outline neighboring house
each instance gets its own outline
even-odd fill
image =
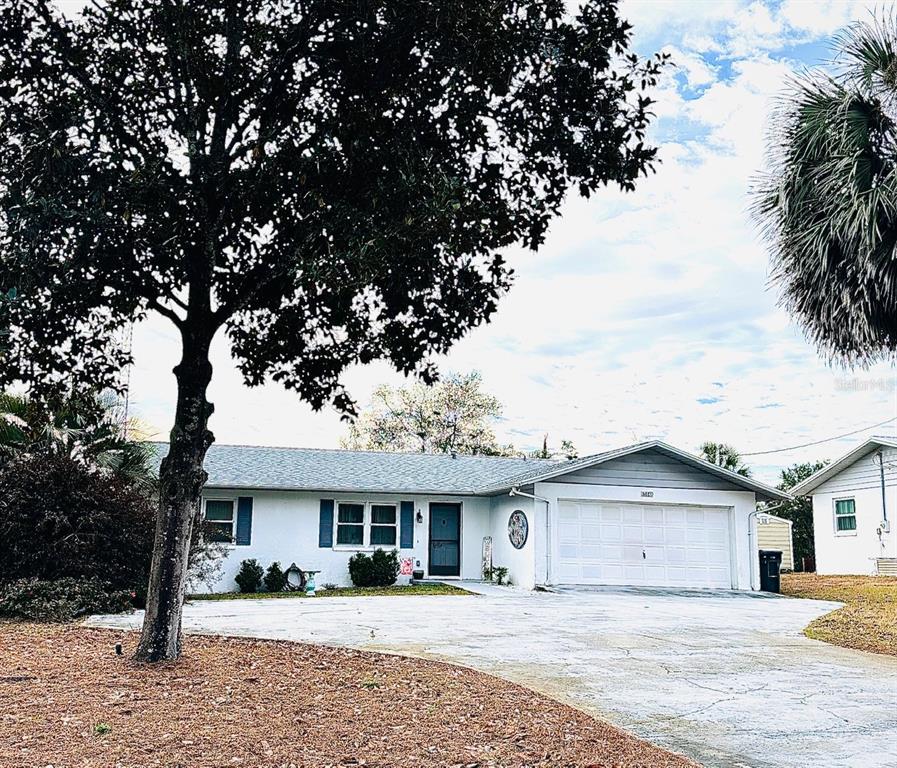
[[[757,541],[759,550],[776,550],[782,552],[781,570],[794,571],[793,537],[792,532],[793,523],[787,519],[766,513],[758,518]]]
[[[897,513],[897,437],[873,437],[791,489],[793,496],[812,496],[816,568],[819,574],[871,574],[887,572],[894,568],[897,551],[897,533],[894,526]]]
[[[417,569],[429,578],[482,579],[484,553],[491,552],[492,565],[508,567],[513,584],[529,589],[539,584],[597,584],[749,589],[758,587],[755,502],[788,499],[788,495],[655,440],[592,456],[564,462],[512,458],[212,445],[204,464],[209,476],[203,495],[203,514],[234,542],[217,589],[231,591],[240,560],[254,557],[265,567],[273,561],[320,571],[317,583],[348,584],[348,558],[357,551],[398,548],[406,572]]]

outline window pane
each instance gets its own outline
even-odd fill
[[[854,515],[837,516],[837,531],[851,531],[856,530],[856,519]]]
[[[232,524],[230,523],[211,522],[207,524],[205,529],[210,540],[221,542],[229,542],[233,541]]]
[[[847,499],[845,500],[839,500],[835,502],[836,515],[851,515],[855,514],[855,503],[853,499]]]
[[[345,525],[341,524],[337,526],[337,544],[344,545],[355,545],[359,546],[363,545],[363,539],[364,525]]]
[[[353,523],[361,524],[364,520],[364,506],[361,504],[339,504],[338,515],[338,523]]]
[[[381,545],[394,546],[396,542],[396,530],[395,526],[371,526],[371,545]]]
[[[372,524],[385,524],[394,525],[396,522],[396,510],[395,506],[389,505],[372,505],[371,510],[371,520]]]
[[[215,521],[230,522],[233,518],[233,501],[227,500],[208,500],[206,503],[206,509],[205,516],[206,520]]]

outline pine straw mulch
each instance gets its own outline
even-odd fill
[[[503,680],[452,665],[387,655],[282,642],[189,636],[181,662],[151,667],[130,661],[137,635],[69,626],[0,623],[0,767],[70,768],[165,766],[169,768],[317,766],[589,766],[639,768],[684,768],[692,762],[643,742],[577,710]],[[115,656],[114,643],[123,640],[124,657]]]
[[[811,573],[782,574],[781,589],[784,594],[804,598],[838,601],[845,603],[844,607],[814,620],[804,631],[808,637],[849,648],[897,656],[897,578],[876,576],[822,576]]]

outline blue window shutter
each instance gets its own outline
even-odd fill
[[[235,543],[238,545],[251,545],[251,540],[252,519],[253,511],[253,497],[238,497]]]
[[[400,548],[405,549],[412,549],[414,545],[414,503],[411,501],[401,501],[400,531]]]
[[[320,499],[320,505],[319,528],[319,548],[329,548],[333,546],[333,526],[334,500],[330,499]]]

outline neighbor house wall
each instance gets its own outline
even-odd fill
[[[756,507],[755,494],[751,491],[720,490],[712,489],[649,486],[588,485],[581,483],[567,483],[564,475],[564,482],[535,483],[535,494],[549,499],[550,533],[551,543],[549,584],[556,583],[559,552],[555,533],[558,529],[558,499],[585,499],[603,501],[633,502],[644,505],[672,504],[729,508],[730,513],[731,570],[733,577],[733,588],[742,590],[759,589],[759,576],[756,558],[756,516],[752,515]],[[544,569],[536,569],[541,583]]]
[[[507,567],[510,580],[517,586],[531,590],[535,585],[535,558],[536,542],[540,535],[533,512],[533,500],[523,496],[510,496],[506,495],[491,496],[490,529],[493,545],[493,565]],[[527,518],[529,530],[527,539],[523,548],[518,550],[509,542],[508,525],[511,514],[517,510],[523,511]]]
[[[788,520],[770,515],[767,523],[758,523],[757,530],[757,550],[773,550],[782,552],[781,570],[794,570],[792,523]]]
[[[242,560],[255,557],[265,569],[272,561],[278,561],[284,569],[294,562],[303,570],[320,570],[316,580],[319,585],[329,583],[349,586],[348,560],[357,551],[371,552],[375,547],[351,548],[334,546],[319,548],[320,499],[340,501],[389,502],[399,506],[401,501],[412,501],[414,505],[414,543],[412,549],[401,549],[401,525],[397,535],[400,558],[413,558],[414,567],[428,572],[429,504],[433,502],[461,503],[461,578],[481,579],[481,550],[483,537],[491,534],[490,501],[488,497],[433,496],[408,494],[344,493],[245,490],[205,488],[203,499],[236,499],[242,496],[253,497],[253,516],[250,545],[228,545],[221,577],[212,588],[215,592],[236,591],[234,579]],[[193,585],[192,589],[202,592],[208,589],[205,585]],[[423,522],[415,522],[419,511]],[[400,577],[400,581],[408,582],[408,577]]]
[[[881,530],[882,517],[881,476],[875,452],[869,453],[815,489],[812,496],[813,505],[815,552],[817,572],[823,574],[872,574],[876,572],[875,559],[883,557],[897,557],[897,449],[884,449],[886,497],[888,517],[891,527],[890,534]],[[834,513],[836,500],[854,498],[857,527],[853,532],[837,532]]]

